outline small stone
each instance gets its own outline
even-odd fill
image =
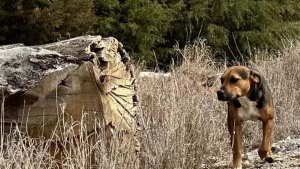
[[[278,144],[281,146],[284,146],[286,142],[283,140],[279,141],[278,140]]]
[[[277,157],[275,161],[277,162],[278,161],[279,162],[283,162],[284,160],[285,159],[281,157]]]
[[[276,163],[272,163],[271,166],[274,167],[278,165]]]
[[[247,159],[245,162],[244,160],[244,165],[249,165],[250,163]]]
[[[207,169],[207,165],[205,164],[200,164],[199,167],[201,169]]]
[[[275,146],[271,148],[271,151],[274,153],[272,154],[276,154],[281,150],[279,146]]]
[[[245,160],[249,160],[252,161],[259,156],[257,154],[257,149],[256,151],[247,153],[246,156]]]
[[[253,168],[253,164],[250,163],[249,160],[247,160],[243,162],[243,167],[248,168]]]

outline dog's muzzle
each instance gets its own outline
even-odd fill
[[[239,98],[240,96],[241,95],[232,96],[232,95],[225,92],[225,91],[221,89],[217,91],[218,100],[221,101],[233,101]]]

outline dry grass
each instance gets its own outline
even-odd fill
[[[213,87],[203,87],[202,83],[206,76],[219,74],[226,68],[221,64],[217,65],[209,58],[210,52],[202,40],[192,45],[179,51],[188,59],[181,67],[173,69],[173,75],[169,78],[139,78],[139,93],[141,104],[141,112],[139,119],[142,129],[140,133],[141,149],[138,155],[140,162],[138,166],[129,150],[130,144],[120,143],[114,136],[111,146],[107,149],[105,145],[104,131],[97,131],[95,144],[91,145],[86,137],[77,140],[75,147],[73,141],[67,141],[70,145],[63,144],[63,150],[72,149],[73,155],[69,154],[60,165],[64,168],[89,168],[89,161],[93,160],[90,155],[93,150],[98,168],[108,169],[121,168],[145,168],[149,169],[174,168],[199,168],[203,164],[211,165],[219,160],[231,162],[231,152],[229,144],[229,136],[226,123],[227,115],[225,103],[217,101],[215,93],[220,84],[218,80]],[[295,48],[281,54],[277,59],[266,53],[257,55],[256,66],[265,76],[269,83],[274,99],[276,112],[275,119],[275,130],[273,136],[273,141],[279,140],[290,135],[300,134],[300,94],[299,90],[300,70],[300,48]],[[19,131],[15,131],[6,137],[1,133],[0,154],[0,168],[53,168],[59,164],[47,151],[48,141],[42,143],[24,136]],[[244,143],[245,151],[259,146],[262,133],[260,122],[247,122],[244,126]]]
[[[210,164],[215,163],[216,158],[226,160],[230,163],[231,159],[231,151],[229,145],[229,135],[226,124],[227,116],[227,109],[224,102],[218,102],[215,93],[220,85],[219,81],[211,88],[201,86],[201,80],[204,75],[221,73],[225,68],[221,65],[217,65],[209,59],[210,53],[201,41],[192,46],[188,46],[182,51],[183,55],[194,60],[190,62],[185,62],[181,67],[174,70],[174,76],[168,79],[157,79],[145,78],[140,80],[140,95],[142,99],[142,107],[144,118],[145,132],[144,130],[142,140],[143,150],[142,155],[145,160],[144,164],[145,168],[199,168],[203,163]],[[284,52],[279,58],[274,58],[266,53],[260,54],[256,57],[256,66],[263,74],[266,78],[268,82],[274,98],[276,112],[275,119],[275,130],[273,136],[273,141],[281,139],[290,135],[300,134],[300,94],[299,90],[300,86],[300,48],[294,48],[293,50]],[[244,145],[245,151],[254,148],[258,148],[262,137],[262,124],[259,122],[246,122],[243,128],[244,132]]]

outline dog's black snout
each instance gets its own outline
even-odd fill
[[[218,96],[222,96],[226,94],[225,93],[224,90],[218,90],[217,93]]]
[[[217,92],[218,100],[222,101],[226,99],[226,95],[224,90],[218,90]]]

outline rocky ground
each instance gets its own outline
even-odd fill
[[[279,142],[274,143],[271,145],[275,161],[274,163],[268,163],[261,160],[258,155],[258,150],[256,149],[246,153],[243,157],[243,168],[266,169],[300,169],[300,136],[296,136],[298,137],[287,137],[286,139],[278,141]],[[229,161],[219,161],[219,160],[211,167],[203,166],[203,168],[212,168],[217,169],[230,168],[228,165]]]
[[[276,143],[273,143],[271,147],[274,155],[275,161],[274,163],[265,163],[261,160],[260,159],[257,154],[257,150],[253,150],[253,151],[247,153],[244,157],[246,164],[250,164],[249,165],[244,167],[245,168],[257,168],[270,169],[287,168],[300,169],[300,136],[293,138],[289,137]]]

